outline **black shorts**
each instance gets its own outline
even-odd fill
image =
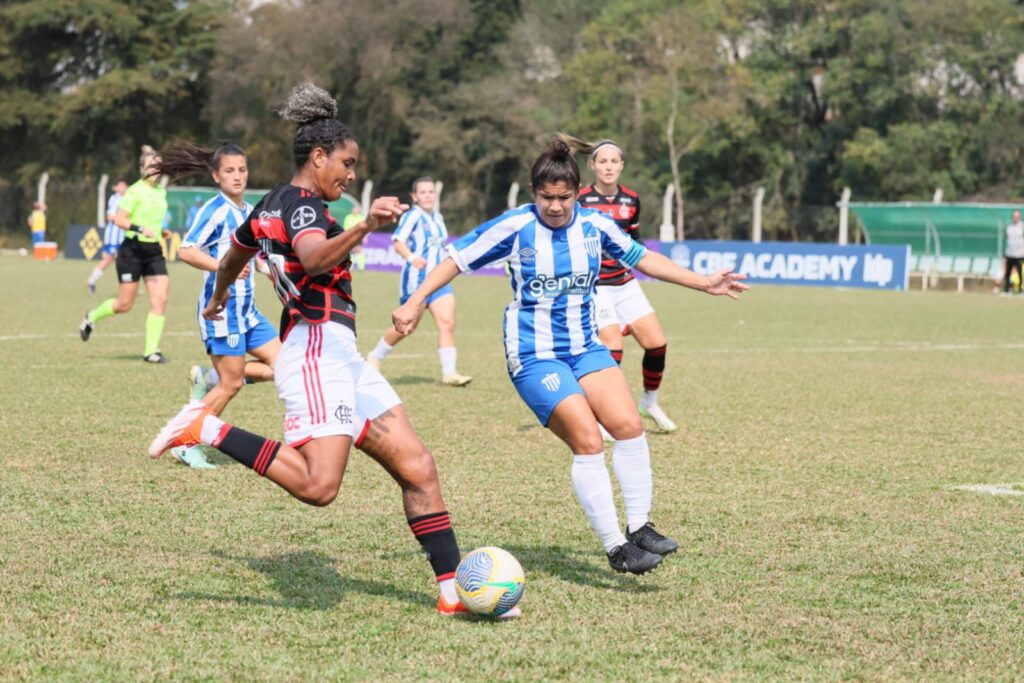
[[[132,283],[137,282],[143,277],[162,275],[168,275],[167,266],[160,242],[142,242],[133,238],[126,238],[118,251],[116,259],[116,268],[120,283]]]

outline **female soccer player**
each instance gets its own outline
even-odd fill
[[[608,347],[613,358],[621,364],[623,353],[623,326],[628,326],[629,331],[644,350],[642,365],[644,392],[639,408],[640,415],[652,418],[660,429],[667,432],[675,431],[678,425],[665,414],[657,400],[666,361],[667,340],[655,312],[629,267],[623,265],[604,253],[594,296],[598,331],[601,341]],[[608,140],[592,143],[575,140],[578,149],[589,156],[589,168],[595,172],[595,184],[581,189],[578,200],[582,207],[600,210],[612,218],[627,235],[639,243],[640,200],[637,193],[618,183],[625,163],[622,151],[614,141]]]
[[[436,198],[434,179],[423,176],[414,182],[412,190],[413,208],[403,215],[393,237],[393,243],[396,250],[405,260],[400,279],[400,304],[404,303],[423,281],[427,274],[442,261],[448,234],[442,215],[435,210]],[[473,379],[456,371],[457,352],[454,343],[455,298],[453,289],[448,285],[433,293],[425,304],[433,317],[438,331],[438,350],[442,372],[442,383],[451,386],[464,386]],[[370,364],[379,369],[381,363],[404,336],[391,326],[366,358]],[[419,323],[418,318],[409,331],[409,335]]]
[[[325,91],[307,83],[293,90],[281,115],[296,125],[293,148],[296,171],[290,182],[279,185],[261,200],[232,237],[232,245],[219,264],[215,287],[204,315],[210,321],[222,317],[231,285],[257,250],[266,253],[277,293],[284,305],[281,327],[282,346],[275,368],[275,381],[287,411],[284,423],[285,445],[222,422],[203,402],[191,401],[162,429],[148,449],[155,458],[171,447],[204,442],[273,481],[306,504],[324,506],[336,498],[353,444],[378,461],[400,486],[409,527],[428,555],[441,591],[436,610],[446,615],[462,610],[453,584],[460,553],[440,489],[434,459],[417,436],[396,393],[379,372],[364,362],[355,345],[356,306],[352,296],[349,253],[370,231],[397,218],[407,207],[394,197],[378,197],[369,208],[367,220],[343,232],[325,208],[325,202],[336,200],[353,181],[360,149],[349,127],[334,118],[338,105]]]
[[[232,234],[245,220],[253,208],[243,199],[248,177],[247,159],[243,150],[231,142],[211,150],[185,142],[161,151],[156,170],[174,181],[198,174],[210,174],[220,190],[219,194],[205,203],[199,209],[178,251],[181,260],[204,272],[204,283],[198,301],[199,331],[218,379],[209,393],[202,368],[194,365],[190,370],[194,398],[201,398],[213,415],[220,415],[245,382],[269,381],[273,379],[273,368],[280,346],[276,330],[255,307],[253,267],[248,263],[229,288],[223,316],[220,320],[206,320],[202,315],[214,291],[215,278],[220,258],[229,250]],[[175,457],[193,468],[211,468],[199,446],[172,449]],[[246,363],[246,353],[255,357],[257,361]]]
[[[105,301],[85,315],[79,326],[80,338],[87,342],[97,323],[105,318],[130,311],[136,299],[140,279],[144,278],[150,302],[150,312],[147,317],[143,360],[150,363],[165,363],[167,359],[159,349],[164,323],[169,287],[168,271],[160,240],[170,238],[170,232],[161,227],[167,210],[166,190],[159,185],[160,178],[155,169],[160,158],[151,146],[143,145],[140,160],[141,178],[128,189],[120,200],[114,221],[124,233],[125,239],[117,254],[116,265],[119,281],[118,296]]]
[[[117,253],[124,238],[124,234],[114,221],[120,200],[128,188],[127,183],[124,179],[119,179],[115,185],[115,191],[108,200],[106,213],[107,223],[104,232],[104,241],[100,263],[95,267],[87,280],[86,285],[90,295],[95,295],[96,285],[107,268],[115,261]]]
[[[594,285],[599,275],[602,250],[627,267],[633,267],[654,278],[717,295],[736,297],[748,287],[729,268],[706,277],[685,269],[631,239],[602,212],[583,208],[577,202],[581,176],[567,135],[555,138],[531,167],[531,188],[536,203],[513,209],[477,228],[449,247],[448,256],[392,316],[397,331],[408,331],[430,294],[451,282],[458,274],[508,258],[515,297],[505,310],[504,337],[508,372],[517,391],[541,422],[567,444],[573,454],[571,473],[572,487],[591,525],[604,546],[610,564],[616,571],[643,574],[656,566],[679,545],[655,530],[649,519],[653,485],[648,446],[639,413],[631,399],[624,373],[598,338],[591,310]],[[603,423],[616,440],[611,458],[627,510],[626,535],[621,532],[597,422]]]

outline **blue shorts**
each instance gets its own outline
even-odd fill
[[[245,356],[247,352],[259,348],[278,337],[278,332],[261,314],[257,313],[259,320],[258,324],[243,334],[239,334],[209,338],[205,340],[207,354],[211,356]]]
[[[454,291],[452,285],[449,283],[436,291],[427,298],[426,305],[428,307],[435,301],[440,298],[447,295],[454,295]],[[403,293],[400,298],[400,305],[403,305],[410,298],[412,293]]]
[[[33,245],[39,244],[45,241],[45,232],[38,232],[34,231],[31,233]]]
[[[102,248],[102,254],[108,254],[112,256],[116,256],[120,247],[120,244],[105,244]]]
[[[602,345],[596,345],[579,355],[572,355],[551,359],[525,359],[521,361],[521,369],[511,379],[519,395],[535,414],[542,425],[546,427],[555,408],[561,401],[571,395],[585,393],[577,380],[588,374],[617,366],[608,349]]]

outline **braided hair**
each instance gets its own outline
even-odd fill
[[[356,142],[355,134],[343,123],[335,118],[337,114],[337,104],[330,94],[309,82],[304,82],[291,91],[284,107],[278,112],[284,118],[296,126],[293,143],[293,156],[297,169],[304,166],[313,150],[319,147],[328,154],[350,141]]]

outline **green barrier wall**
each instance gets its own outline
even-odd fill
[[[865,232],[865,241],[869,244],[909,244],[914,254],[953,256],[1002,256],[1005,239],[1005,228],[1011,220],[1011,211],[1021,207],[1009,204],[851,203],[850,208],[861,222]]]

